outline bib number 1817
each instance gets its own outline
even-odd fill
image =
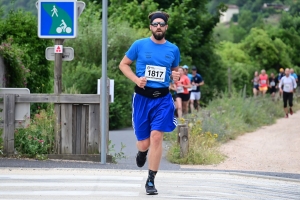
[[[145,71],[145,76],[147,79],[148,80],[159,82],[163,82],[165,81],[166,71],[166,67],[155,66],[151,65],[147,65]]]

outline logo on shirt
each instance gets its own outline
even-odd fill
[[[165,56],[166,59],[172,59],[172,56],[167,54]]]
[[[153,57],[151,56],[152,52],[145,52],[145,57],[149,59],[149,58]]]

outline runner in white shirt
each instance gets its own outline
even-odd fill
[[[286,116],[284,117],[288,118],[288,113],[287,102],[288,100],[289,104],[290,109],[289,109],[291,116],[293,113],[292,107],[293,105],[293,95],[295,88],[296,90],[297,85],[294,77],[290,75],[290,71],[287,67],[285,71],[285,76],[283,77],[282,78],[279,84],[280,92],[283,93],[284,110],[286,114]],[[283,90],[282,88],[283,85]]]

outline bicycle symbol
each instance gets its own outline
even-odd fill
[[[56,28],[56,32],[59,33],[66,32],[67,33],[71,33],[72,31],[73,30],[69,27],[67,27],[67,25],[64,21],[63,19],[62,22],[59,27]]]

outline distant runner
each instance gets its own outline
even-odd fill
[[[278,82],[278,78],[277,80],[274,76],[274,73],[271,73],[269,80],[269,85],[270,93],[272,97],[272,100],[275,100],[275,96]]]
[[[288,113],[290,112],[291,116],[293,113],[292,107],[293,105],[293,95],[295,88],[296,90],[297,85],[295,80],[294,77],[290,76],[290,70],[287,68],[286,67],[285,74],[285,75],[281,80],[279,84],[280,91],[284,94],[283,95],[284,109],[286,116],[284,117],[288,118]],[[288,110],[287,105],[287,100],[290,108],[288,112]],[[282,88],[283,85],[283,90]]]
[[[265,96],[266,92],[267,92],[269,83],[268,84],[269,79],[268,81],[268,75],[267,75],[265,70],[261,70],[261,74],[259,76],[259,89],[263,96]]]
[[[190,99],[190,104],[191,112],[193,112],[196,108],[198,111],[198,107],[201,107],[198,104],[201,97],[201,95],[200,86],[204,85],[204,83],[203,79],[201,75],[197,73],[197,68],[194,66],[193,65],[192,72],[192,77],[193,75],[192,82],[192,89]],[[195,106],[194,104],[195,102]]]
[[[253,93],[254,97],[258,95],[259,89],[259,76],[257,71],[255,71],[254,76],[253,80],[252,78],[253,86]]]

